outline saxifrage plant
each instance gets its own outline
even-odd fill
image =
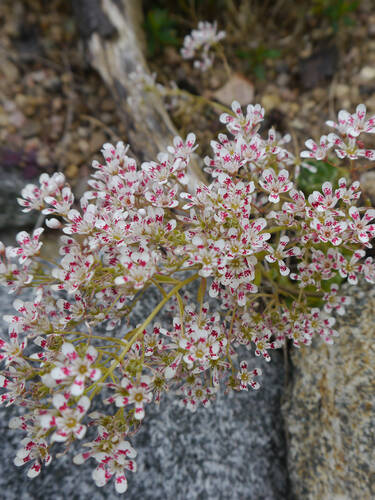
[[[165,391],[174,391],[188,411],[209,405],[221,387],[237,391],[259,388],[261,368],[249,369],[245,356],[236,354],[241,345],[269,363],[272,351],[291,343],[297,347],[310,344],[314,336],[331,345],[336,334],[334,313],[343,315],[350,298],[340,295],[340,285],[345,280],[356,286],[359,276],[375,284],[375,261],[365,254],[375,233],[375,209],[362,206],[359,181],[349,181],[362,160],[374,160],[375,151],[364,147],[359,135],[375,133],[375,116],[367,120],[365,105],[359,105],[354,114],[341,110],[337,123],[327,122],[334,131],[317,142],[306,140],[307,149],[296,156],[285,148],[290,136],[280,137],[272,128],[264,138],[259,131],[265,112],[260,105],[248,105],[245,114],[238,102],[233,102],[231,112],[220,115],[231,136],[220,134],[218,140],[211,142],[213,154],[204,160],[211,183],[194,185],[187,171],[197,147],[193,132],[184,140],[179,137],[157,159],[138,166],[123,143],[103,145],[103,162],[93,162],[94,173],[77,209],[74,205],[74,196],[62,173],[40,175],[39,185],[26,185],[19,202],[25,212],[38,209],[45,216],[45,226],[61,233],[58,256],[41,254],[43,229],[18,233],[16,247],[1,246],[0,281],[12,294],[28,293],[25,299],[14,300],[15,315],[4,316],[9,325],[9,339],[0,341],[2,404],[23,406],[22,416],[11,419],[10,426],[26,433],[14,461],[16,465],[29,464],[27,476],[37,477],[43,465],[49,465],[54,454],[75,441],[84,439],[88,425],[97,429],[96,439],[83,443],[81,452],[72,459],[76,465],[93,458],[95,484],[103,487],[113,476],[117,493],[127,490],[126,470],[136,471],[135,451],[129,441],[143,421],[149,402],[159,403]],[[321,161],[340,171],[337,186],[328,181],[306,197],[297,185],[302,169],[314,170]],[[145,300],[149,289],[156,290],[161,300],[140,325],[132,320],[136,304]],[[157,314],[167,307],[171,321],[161,324]],[[105,413],[95,408],[96,400],[102,397],[108,409]]]

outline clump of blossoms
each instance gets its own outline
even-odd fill
[[[260,105],[248,105],[245,111],[234,101],[231,111],[219,117],[229,132],[212,141],[212,156],[204,158],[205,168],[212,181],[189,190],[189,165],[197,144],[193,132],[184,140],[179,137],[156,160],[137,165],[122,142],[102,146],[103,162],[95,161],[89,187],[77,204],[63,174],[41,175],[39,186],[26,185],[19,202],[25,212],[39,209],[45,216],[45,226],[61,234],[58,256],[43,256],[43,228],[17,234],[15,247],[0,246],[0,281],[16,297],[13,315],[4,316],[9,326],[8,337],[0,340],[1,404],[23,406],[22,416],[11,420],[11,427],[25,431],[14,461],[17,466],[28,464],[28,477],[35,477],[64,446],[68,449],[73,441],[82,441],[81,452],[72,459],[78,465],[88,460],[94,463],[93,479],[99,488],[112,480],[118,493],[126,491],[128,471],[136,471],[136,452],[129,442],[146,416],[150,402],[162,402],[165,391],[173,392],[188,411],[212,404],[220,388],[228,391],[257,390],[260,386],[262,362],[271,362],[272,352],[290,343],[296,347],[309,344],[317,336],[330,345],[337,334],[334,314],[344,315],[349,299],[339,292],[343,280],[355,285],[359,276],[375,284],[375,262],[366,253],[375,235],[375,209],[361,206],[360,185],[344,174],[335,185],[328,181],[307,197],[299,188],[296,171],[314,166],[295,156],[285,147],[289,137],[280,138],[272,128],[266,135],[259,132],[265,113]],[[353,160],[372,160],[375,151],[364,147],[358,136],[375,132],[375,116],[366,121],[363,104],[352,114],[340,111],[338,123],[328,123],[336,131],[314,143],[310,138],[300,156],[316,162],[325,161],[344,172],[353,168]],[[146,304],[151,290],[159,296],[159,303],[139,325],[133,318],[137,302]],[[246,349],[259,357],[259,367],[250,368]],[[96,437],[84,443],[88,427],[96,429]],[[107,413],[101,413],[94,405],[102,397]],[[161,321],[159,313],[164,307],[169,315],[164,314]]]
[[[225,31],[221,31],[217,32],[217,23],[215,22],[211,23],[206,21],[200,21],[197,28],[184,38],[184,43],[181,49],[181,54],[184,59],[194,59],[194,67],[203,71],[205,71],[213,65],[215,53],[214,48],[226,35]]]

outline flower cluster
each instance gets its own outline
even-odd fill
[[[181,50],[181,54],[184,59],[193,59],[199,56],[200,58],[194,59],[194,66],[202,71],[205,71],[212,66],[214,59],[214,54],[211,49],[221,40],[226,37],[226,33],[222,31],[217,32],[217,22],[211,23],[202,21],[198,23],[198,28],[193,30],[190,34],[185,37],[183,46]]]
[[[375,134],[375,115],[366,121],[366,108],[364,104],[358,104],[355,114],[351,114],[345,110],[341,110],[338,115],[338,123],[331,121],[326,122],[328,126],[335,129],[337,133],[332,133],[322,136],[319,141],[319,145],[311,139],[307,140],[305,144],[308,150],[302,152],[300,157],[307,158],[314,158],[318,160],[326,159],[329,152],[332,148],[340,159],[346,158],[353,160],[360,158],[364,158],[371,160],[375,160],[375,150],[365,148],[358,138],[361,133]]]
[[[68,448],[74,440],[84,440],[88,426],[97,428],[97,438],[82,444],[82,450],[73,460],[77,464],[94,459],[93,479],[99,488],[113,478],[117,493],[127,490],[126,471],[136,471],[135,452],[129,441],[142,423],[152,402],[159,404],[165,392],[173,390],[182,405],[192,412],[209,405],[223,388],[228,391],[258,390],[262,367],[252,365],[250,351],[261,361],[270,362],[273,351],[287,344],[299,347],[319,338],[330,345],[337,334],[334,314],[344,315],[349,299],[339,292],[343,280],[355,285],[361,275],[368,283],[375,283],[375,261],[366,254],[375,235],[375,209],[360,206],[360,184],[344,174],[336,184],[324,182],[319,190],[303,193],[296,173],[301,166],[311,170],[312,165],[286,149],[289,137],[280,137],[273,128],[263,135],[259,132],[265,114],[261,105],[249,105],[245,111],[234,101],[231,109],[219,118],[228,130],[212,142],[212,155],[204,159],[205,169],[212,181],[190,189],[188,168],[197,145],[195,135],[190,133],[185,140],[180,137],[154,160],[138,166],[123,143],[103,145],[103,162],[95,161],[88,189],[77,203],[62,174],[41,175],[39,186],[27,185],[19,201],[24,210],[40,210],[46,217],[44,228],[18,234],[15,247],[0,246],[0,280],[10,293],[17,293],[14,314],[4,317],[9,326],[7,338],[0,339],[1,389],[0,402],[6,406],[15,404],[23,407],[22,417],[11,420],[11,426],[26,432],[16,456],[15,465],[30,464],[27,475],[34,478],[53,458],[56,442]],[[314,161],[329,161],[334,168],[349,172],[353,159],[372,159],[372,150],[363,149],[358,135],[375,132],[374,118],[365,121],[365,108],[361,104],[354,115],[341,111],[334,132],[317,143],[309,140],[300,156]],[[61,233],[58,255],[47,257],[43,252],[43,238],[45,229]],[[146,304],[151,291],[159,297],[159,304],[137,325],[133,312],[139,302]],[[214,28],[208,37],[191,37],[193,47],[218,39]],[[102,395],[109,413],[87,412]]]

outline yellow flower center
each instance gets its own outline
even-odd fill
[[[141,393],[137,393],[134,397],[135,401],[138,402],[142,402],[143,398],[143,394]]]
[[[77,423],[77,420],[73,417],[71,417],[66,420],[66,425],[68,428],[72,428],[76,427]]]

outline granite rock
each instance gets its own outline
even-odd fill
[[[369,500],[375,498],[375,407],[375,288],[368,285],[362,287],[346,287],[344,294],[352,296],[352,305],[347,308],[347,314],[337,322],[338,337],[331,347],[319,341],[292,354],[293,374],[289,395],[286,399],[283,408],[288,438],[288,465],[292,490],[298,500]]]
[[[26,184],[36,182],[36,178],[34,177],[29,180],[24,177],[22,170],[15,165],[0,162],[0,231],[9,228],[17,228],[35,224],[38,214],[34,211],[26,213],[22,212],[17,200]],[[2,158],[0,154],[0,161]]]
[[[142,428],[132,441],[138,453],[137,460],[138,471],[134,474],[128,473],[129,488],[124,498],[131,500],[285,500],[289,498],[285,443],[280,406],[283,384],[283,358],[281,352],[274,352],[270,365],[256,357],[249,360],[250,367],[261,366],[263,371],[263,385],[260,391],[227,395],[219,394],[217,401],[207,409],[201,408],[194,415],[178,406],[172,393],[166,396],[158,409],[151,405],[146,408],[146,418]],[[57,459],[34,480],[27,479],[25,471],[11,464],[22,433],[6,429],[9,416],[17,413],[18,409],[12,408],[0,410],[2,417],[2,444],[0,454],[2,466],[0,474],[0,497],[9,500],[78,500],[82,499],[101,500],[116,497],[113,483],[102,489],[96,487],[91,477],[94,460],[78,467],[71,463],[74,452]],[[0,314],[10,313],[13,298],[0,289]],[[139,309],[135,322],[143,318],[149,312]],[[152,308],[158,298],[150,296],[146,308]],[[250,358],[249,353],[245,350],[245,357]]]
[[[364,192],[370,199],[373,207],[374,205],[375,207],[375,171],[371,171],[365,172],[365,173],[361,175],[360,180],[361,188]]]

